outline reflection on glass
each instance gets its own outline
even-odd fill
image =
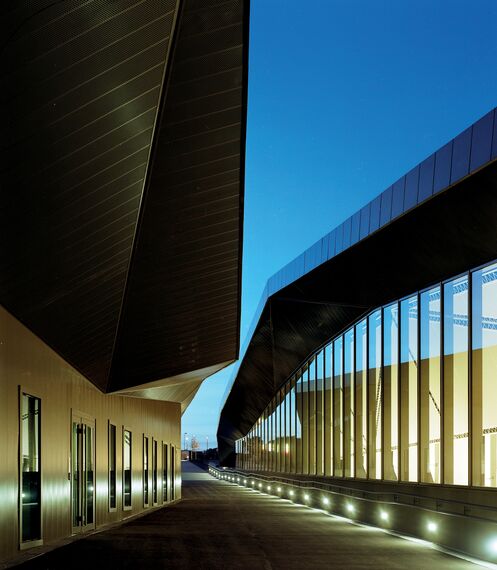
[[[355,409],[354,402],[354,330],[351,329],[345,333],[344,342],[344,477],[353,477],[355,473],[354,466],[354,413]]]
[[[153,503],[156,504],[158,503],[158,478],[157,455],[157,440],[152,440],[152,485]]]
[[[369,437],[369,478],[374,479],[381,479],[382,475],[382,384],[381,354],[382,352],[381,325],[381,310],[377,310],[368,318],[369,336],[369,405],[368,415]]]
[[[440,304],[441,298],[440,287],[435,287],[421,294],[420,301],[421,308],[420,333],[420,370],[421,374],[420,385],[420,423],[421,481],[428,483],[440,483],[440,440],[441,418],[440,383],[440,361],[441,321]]]
[[[109,423],[108,444],[109,457],[108,458],[109,471],[108,475],[109,479],[109,509],[116,509],[116,426]]]
[[[41,476],[40,453],[40,399],[26,394],[22,394],[21,401],[21,495],[20,501],[22,526],[21,531],[21,542],[41,540]]]
[[[417,336],[417,322],[418,318],[417,297],[413,296],[401,302],[401,434],[401,479],[407,481],[418,481],[418,475],[418,417],[417,413],[418,407],[418,378],[417,361],[418,355]]]
[[[143,498],[144,506],[149,506],[149,441],[148,437],[144,436],[143,439]]]
[[[385,307],[383,315],[384,337],[384,430],[384,478],[387,480],[398,480],[398,363],[399,356],[398,337],[398,303],[393,304]]]
[[[355,476],[358,478],[367,478],[367,374],[367,320],[362,320],[355,328],[355,348],[356,352],[355,367],[355,451],[356,471]]]
[[[332,376],[333,356],[331,343],[325,347],[324,358],[325,371],[324,372],[324,420],[323,424],[324,436],[324,463],[325,475],[331,476],[333,473],[333,442],[332,437],[333,423]]]
[[[333,418],[334,422],[333,439],[334,476],[339,477],[343,477],[343,456],[344,452],[343,447],[343,359],[343,337],[339,337],[334,343],[333,348],[334,363],[333,376],[333,390],[334,394],[333,399]]]
[[[168,500],[168,445],[163,443],[162,449],[163,467],[162,481],[163,489],[163,502],[169,501]],[[245,441],[244,437],[243,440],[239,442],[240,453],[241,459],[241,464],[244,468],[244,454],[243,445]]]
[[[132,488],[131,481],[131,455],[132,435],[130,431],[124,429],[123,434],[123,507],[132,507],[131,497]]]
[[[473,444],[473,484],[488,487],[497,487],[497,380],[496,376],[497,366],[497,264],[493,264],[472,274],[472,370],[473,392],[472,410]]]
[[[84,508],[83,512],[84,516],[84,524],[91,525],[94,521],[94,490],[95,486],[94,473],[94,467],[93,463],[94,459],[94,431],[92,427],[85,425],[83,427],[83,431],[85,439],[85,469],[83,474],[86,484],[86,492],[83,497]]]

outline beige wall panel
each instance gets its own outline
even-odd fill
[[[43,541],[47,543],[72,534],[71,515],[71,484],[69,478],[71,454],[71,424],[73,410],[95,419],[96,452],[95,457],[95,487],[96,491],[95,518],[97,528],[143,512],[143,434],[158,441],[158,504],[162,506],[162,442],[175,445],[180,450],[181,405],[177,403],[147,400],[131,397],[103,394],[59,356],[2,308],[0,308],[0,505],[0,560],[13,557],[19,549],[18,503],[19,385],[25,393],[41,398],[42,523]],[[132,478],[133,482],[132,511],[122,511],[122,432],[123,426],[132,431]],[[109,513],[108,454],[108,421],[116,425],[117,485],[117,510]],[[177,452],[176,473],[180,473],[180,456]],[[180,498],[180,487],[176,488],[176,498]],[[153,484],[150,477],[150,492]]]

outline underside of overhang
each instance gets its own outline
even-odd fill
[[[0,303],[101,390],[114,392],[154,382],[162,384],[174,401],[189,402],[204,372],[222,367],[238,357],[239,336],[249,1],[239,0],[166,0],[162,2],[136,2],[129,0],[14,4],[5,9],[2,20],[4,89],[0,102],[5,119],[1,127],[2,196],[0,207],[3,246],[0,251]],[[186,375],[185,389],[172,389],[166,379]]]
[[[459,183],[406,213],[391,223],[269,297],[239,367],[235,380],[221,413],[218,435],[221,460],[229,463],[232,459],[234,441],[247,434],[271,400],[276,391],[309,355],[360,317],[377,307],[497,258],[497,162],[494,161]]]

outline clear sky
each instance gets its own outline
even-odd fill
[[[486,0],[251,0],[249,90],[246,171],[241,340],[243,344],[267,278],[360,208],[423,159],[497,105],[497,1]],[[205,381],[183,418],[183,432],[197,435],[203,449],[208,436],[210,445],[214,444],[220,407],[231,371],[227,369]]]

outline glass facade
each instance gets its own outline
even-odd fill
[[[238,468],[314,475],[431,484],[470,485],[478,487],[497,487],[497,315],[497,262],[449,280],[374,310],[310,356],[280,389],[250,432],[236,443]]]

